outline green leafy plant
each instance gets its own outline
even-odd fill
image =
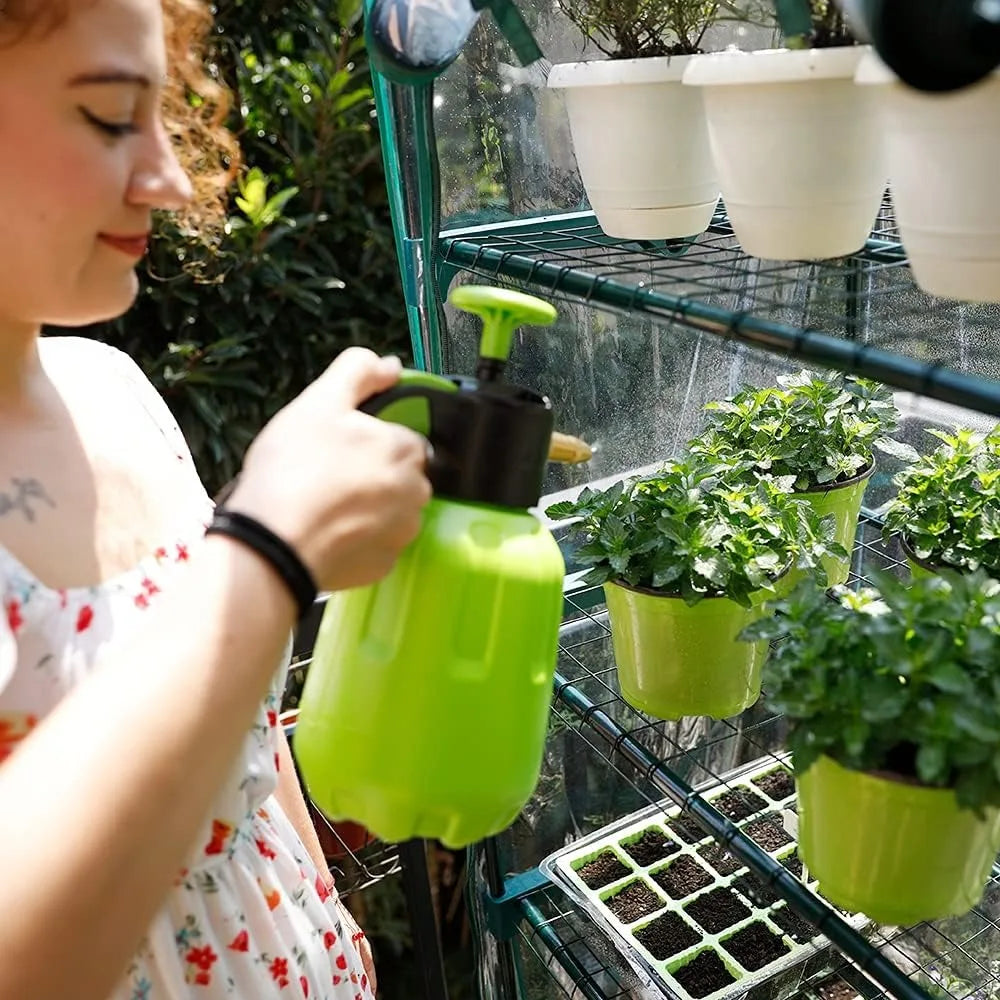
[[[821,522],[807,504],[781,492],[767,481],[749,482],[740,466],[707,462],[692,457],[669,463],[653,475],[616,483],[602,492],[584,488],[577,500],[552,504],[545,513],[555,520],[578,518],[571,528],[572,536],[583,543],[574,555],[581,565],[591,567],[584,581],[592,585],[612,581],[682,597],[690,606],[709,596],[725,596],[748,608],[754,592],[773,592],[774,581],[792,565],[814,572],[822,554],[844,554],[840,546],[831,541],[832,519]]]
[[[796,770],[802,773],[823,753],[850,769],[897,776],[929,786],[954,788],[960,804],[977,810],[986,805],[1000,805],[1000,584],[980,572],[966,576],[951,572],[903,583],[884,573],[876,576],[877,588],[841,592],[833,601],[821,590],[804,582],[776,606],[777,616],[748,626],[741,638],[778,640],[763,671],[768,706],[789,718],[789,742]]]
[[[776,14],[786,46],[793,49],[850,46],[857,44],[849,25],[836,0],[775,0]]]
[[[894,480],[898,493],[884,510],[885,537],[899,533],[917,557],[930,563],[964,570],[975,570],[981,566],[994,573],[1000,572],[1000,432],[986,435],[967,429],[958,429],[952,434],[934,429],[927,430],[943,443],[897,475]]]
[[[725,20],[750,20],[754,15],[729,0],[558,0],[559,8],[582,33],[610,58],[627,59],[700,53],[707,30],[715,23]]]
[[[796,374],[777,377],[778,387],[748,387],[726,400],[707,403],[709,422],[705,431],[689,443],[690,451],[715,461],[744,463],[753,476],[772,478],[782,488],[797,492],[841,483],[867,470],[874,462],[874,448],[907,461],[918,457],[914,449],[889,437],[899,424],[891,392],[879,383],[833,373],[819,374],[804,370]]]

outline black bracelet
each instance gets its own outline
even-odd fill
[[[317,597],[318,590],[311,573],[293,549],[285,541],[256,519],[241,513],[224,509],[217,509],[212,521],[206,530],[206,534],[221,534],[240,542],[265,559],[285,582],[297,603],[300,619],[308,613]]]

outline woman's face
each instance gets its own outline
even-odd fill
[[[166,69],[160,0],[73,0],[71,17],[46,37],[19,42],[0,50],[0,328],[30,324],[78,325],[114,317],[129,307],[138,289],[135,266],[143,254],[154,208],[175,209],[190,198],[189,182],[175,159],[159,115],[160,92]]]

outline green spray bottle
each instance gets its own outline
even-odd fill
[[[433,452],[428,468],[434,495],[424,512],[421,530],[387,577],[374,585],[333,594],[328,600],[303,692],[295,737],[296,757],[311,798],[330,818],[355,820],[389,843],[428,837],[455,849],[500,832],[513,821],[533,793],[541,764],[556,656],[565,568],[559,547],[547,528],[528,510],[538,503],[553,425],[549,400],[501,379],[516,326],[550,324],[557,314],[550,304],[520,293],[490,287],[462,286],[451,292],[451,304],[483,317],[483,332],[476,379],[407,371],[397,386],[368,400],[361,409],[418,430],[428,438]]]

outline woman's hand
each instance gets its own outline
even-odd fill
[[[337,590],[375,582],[389,571],[402,550],[419,531],[421,511],[432,493],[424,472],[427,450],[426,440],[413,431],[359,412],[356,407],[365,399],[396,384],[401,368],[397,358],[380,358],[366,349],[349,348],[309,387],[270,421],[249,448],[240,480],[226,506],[257,518],[291,544],[312,573],[320,590]]]

